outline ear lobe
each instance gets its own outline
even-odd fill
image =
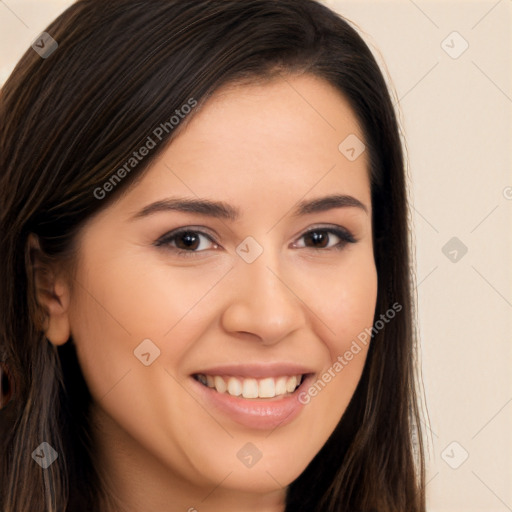
[[[70,336],[70,328],[68,314],[70,299],[69,287],[63,276],[57,272],[56,264],[47,257],[41,249],[37,236],[30,233],[27,242],[29,251],[33,289],[41,319],[36,327],[45,333],[48,340],[55,345],[61,345],[67,342]]]

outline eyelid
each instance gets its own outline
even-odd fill
[[[355,237],[350,230],[340,225],[334,224],[321,224],[310,227],[299,236],[303,236],[308,233],[314,231],[319,230],[331,231],[335,232],[337,231],[347,236],[352,238],[356,241]]]

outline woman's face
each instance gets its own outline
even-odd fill
[[[198,500],[181,504],[207,511],[224,494],[262,496],[282,500],[285,487],[298,477],[329,437],[345,411],[361,375],[368,347],[359,343],[359,353],[351,348],[359,333],[372,326],[378,288],[372,245],[371,201],[366,152],[353,144],[364,137],[346,100],[326,82],[308,75],[277,80],[265,84],[222,88],[205,105],[128,192],[86,224],[79,237],[80,257],[68,311],[70,329],[84,376],[92,395],[102,462],[121,492],[143,503],[164,501],[161,488],[173,488],[175,497],[187,492]]]

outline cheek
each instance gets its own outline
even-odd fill
[[[195,402],[185,393],[176,378],[181,379],[180,366],[208,326],[210,318],[215,312],[208,294],[226,270],[220,269],[195,279],[187,269],[172,269],[166,265],[145,265],[139,261],[138,268],[133,261],[116,254],[112,261],[104,259],[87,266],[87,271],[83,270],[77,279],[80,283],[72,297],[69,311],[72,337],[76,347],[79,364],[93,399],[121,425],[125,426],[140,438],[155,437],[154,429],[146,424],[151,415],[160,415],[165,418],[166,430],[180,430],[181,426],[172,422],[182,420],[181,416],[172,413],[167,407],[175,407],[179,410],[193,410]]]
[[[175,329],[188,321],[190,314],[215,285],[224,269],[202,274],[199,279],[193,269],[181,268],[173,268],[163,263],[148,263],[143,259],[138,260],[112,252],[111,258],[103,258],[87,266],[87,271],[82,271],[78,279],[80,283],[72,297],[70,309],[70,320],[73,337],[84,355],[104,355],[118,353],[119,357],[132,356],[135,348],[146,338],[153,340],[157,345],[169,345],[168,341]],[[173,339],[172,349],[179,353],[180,343]]]
[[[71,332],[84,376],[93,396],[98,399],[111,391],[124,376],[131,372],[130,379],[141,369],[146,370],[142,378],[151,380],[151,366],[145,366],[142,362],[148,362],[148,352],[150,361],[157,361],[160,355],[171,355],[170,360],[179,360],[187,340],[173,342],[163,341],[165,335],[184,317],[201,290],[185,286],[170,279],[165,280],[147,271],[133,272],[133,266],[119,257],[116,264],[105,261],[90,268],[88,272],[83,272],[78,279],[81,284],[73,294],[70,306],[70,316]],[[172,291],[176,288],[183,290],[179,295]]]
[[[329,280],[325,281],[317,296],[310,298],[317,306],[318,315],[322,322],[323,342],[328,354],[323,369],[299,398],[303,404],[312,409],[313,414],[324,419],[322,428],[324,436],[332,432],[344,413],[361,377],[369,346],[371,329],[373,325],[377,295],[377,273],[372,254],[361,254],[346,266],[347,271],[332,272]]]
[[[377,272],[371,251],[354,251],[339,267],[323,271],[315,277],[317,286],[314,288],[315,278],[308,279],[309,293],[305,287],[303,292],[311,307],[318,317],[319,323],[324,325],[321,329],[323,341],[329,352],[331,362],[350,348],[353,339],[373,325],[377,295]]]
[[[73,296],[70,307],[70,316],[71,334],[76,350],[79,363],[89,390],[95,399],[99,399],[104,396],[126,375],[132,364],[135,340],[123,318],[116,314],[113,298],[97,287],[84,288]]]
[[[342,374],[344,378],[338,379],[337,387],[346,386],[346,392],[352,389],[351,395],[361,375],[365,362],[370,340],[369,334],[373,325],[377,296],[377,271],[372,257],[361,261],[352,267],[353,271],[346,274],[340,287],[341,291],[337,300],[332,301],[338,306],[331,311],[334,331],[338,334],[330,340],[329,350],[332,363],[330,367],[330,373]]]
[[[183,283],[174,286],[188,290],[182,296],[172,292],[172,279],[164,281],[149,273],[127,276],[119,266],[109,266],[109,272],[103,272],[98,268],[87,276],[79,278],[82,285],[73,296],[69,310],[72,336],[81,370],[96,407],[102,425],[110,432],[123,439],[126,431],[151,453],[159,453],[160,448],[169,444],[168,433],[183,431],[183,417],[175,411],[196,410],[198,405],[183,389],[175,375],[182,359],[192,345],[193,339],[198,337],[202,326],[190,321],[195,315],[186,315],[200,295],[204,295],[205,282],[201,287],[185,287]],[[169,452],[174,460],[181,460],[182,465],[181,441],[172,443]],[[130,444],[135,450],[137,445]]]
[[[336,357],[346,350],[351,341],[356,339],[363,331],[373,325],[377,296],[377,272],[372,260],[370,264],[361,266],[343,277],[339,287],[340,293],[338,294],[333,290],[332,304],[336,304],[328,311],[332,315],[333,329],[337,334],[336,340],[333,345],[337,353],[330,355]]]

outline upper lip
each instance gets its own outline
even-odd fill
[[[192,375],[203,375],[220,376],[225,375],[232,376],[236,376],[248,378],[262,378],[300,375],[314,373],[312,369],[300,364],[289,363],[267,362],[269,363],[247,364],[229,364],[216,366],[194,372]]]

